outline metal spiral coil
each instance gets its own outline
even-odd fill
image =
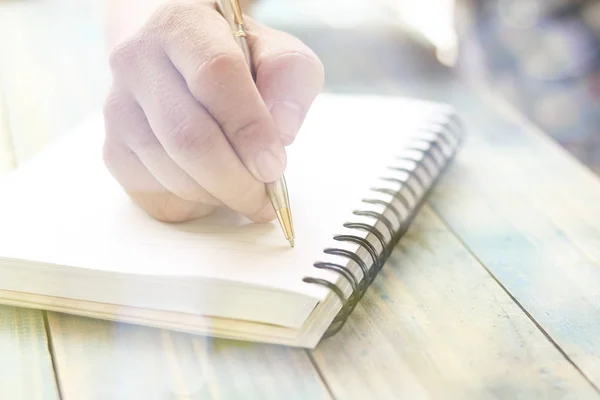
[[[417,202],[412,206],[401,190],[396,191],[386,188],[371,187],[371,192],[387,194],[409,211],[407,216],[392,203],[383,200],[366,198],[361,201],[366,204],[385,206],[385,211],[390,211],[399,221],[400,226],[396,228],[390,219],[382,213],[368,210],[355,210],[352,215],[372,217],[383,224],[384,232],[374,226],[359,222],[348,222],[343,225],[347,229],[364,231],[372,234],[383,250],[379,252],[368,239],[352,235],[337,235],[332,238],[339,242],[350,242],[356,244],[366,252],[371,260],[369,265],[357,253],[341,248],[325,248],[324,254],[345,258],[358,266],[361,276],[357,276],[348,266],[330,262],[314,262],[315,268],[333,271],[342,276],[350,285],[351,293],[347,296],[341,287],[325,279],[310,277],[304,277],[303,282],[321,285],[334,292],[341,302],[342,306],[322,338],[331,337],[341,330],[351,314],[379,273],[393,250],[412,222],[433,188],[451,163],[462,140],[462,124],[454,112],[441,114],[434,120],[430,121],[422,131],[422,135],[418,135],[405,150],[420,153],[418,159],[399,155],[398,160],[415,162],[415,168],[391,166],[387,169],[393,172],[403,172],[409,176],[404,180],[393,177],[380,177],[381,180],[398,184],[408,192]],[[413,179],[420,187],[422,191],[421,196],[409,183]],[[429,185],[416,173],[421,169],[429,181]],[[429,164],[433,164],[437,168],[437,172],[430,169]],[[435,153],[443,158],[443,162],[435,157]],[[444,151],[443,145],[449,150]]]

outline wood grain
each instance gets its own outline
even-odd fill
[[[0,306],[0,399],[31,399],[58,400],[59,397],[46,335],[42,312],[34,310],[28,310],[4,306]]]
[[[49,321],[62,392],[63,400],[96,399],[268,399],[326,399],[330,397],[306,353],[300,349],[218,340],[155,329],[102,321],[49,312]]]
[[[513,116],[496,114],[480,106],[477,114],[463,112],[472,135],[451,174],[438,188],[431,200],[434,208],[449,226],[553,340],[596,386],[600,385],[600,180],[552,142]],[[463,104],[465,111],[475,106],[475,97],[472,102]]]
[[[544,336],[478,262],[429,208],[425,208],[401,242],[347,325],[338,336],[322,342],[314,354],[318,366],[336,398],[418,399],[425,398],[533,398],[556,399],[600,398],[599,394]]]

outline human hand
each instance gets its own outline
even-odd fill
[[[256,71],[256,83],[254,83],[240,47],[233,38],[230,27],[211,1],[170,1],[156,7],[140,28],[112,49],[110,59],[113,84],[104,108],[105,126],[104,160],[109,171],[134,201],[156,219],[168,222],[181,222],[210,214],[217,207],[224,206],[241,213],[256,222],[266,222],[275,218],[263,184],[280,178],[286,166],[285,146],[292,143],[312,102],[322,87],[324,78],[323,67],[315,54],[299,40],[285,33],[268,28],[250,19],[246,18],[248,39]]]

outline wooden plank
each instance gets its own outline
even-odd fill
[[[12,307],[0,306],[0,399],[31,399],[58,400],[59,396],[50,355],[42,312],[34,310],[21,309]]]
[[[503,156],[510,156],[513,161],[509,166],[515,175],[508,183],[515,186],[537,208],[542,208],[552,222],[561,227],[572,242],[591,260],[600,266],[600,249],[598,245],[600,238],[600,218],[589,218],[600,215],[600,177],[593,172],[564,150],[555,142],[507,105],[496,100],[493,105],[507,118],[509,124],[519,124],[522,128],[522,132],[512,130],[515,135],[506,135],[502,128],[488,132],[482,141],[489,146],[490,140],[497,141],[499,132],[505,143],[515,139]]]
[[[300,349],[218,340],[162,330],[109,322],[49,312],[49,318],[59,380],[64,399],[111,399],[116,398],[139,399],[237,399],[326,399],[330,397],[306,353]]]
[[[596,386],[600,386],[600,180],[548,139],[514,116],[492,112],[474,98],[461,104],[471,135],[455,167],[438,188],[430,203],[449,226],[568,356]],[[477,108],[478,114],[466,113]]]
[[[386,265],[345,327],[338,335],[323,341],[314,353],[317,365],[336,398],[418,399],[425,398],[532,398],[557,399],[600,398],[595,389],[544,336],[489,274],[429,208],[425,207]]]

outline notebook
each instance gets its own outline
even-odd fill
[[[324,94],[317,97],[294,143],[287,148],[288,160],[286,175],[296,234],[296,247],[290,248],[276,221],[260,225],[224,208],[205,218],[178,224],[158,222],[134,205],[106,169],[102,161],[103,119],[101,113],[93,114],[71,132],[65,133],[39,154],[0,180],[0,304],[47,310],[216,337],[310,348],[339,331],[380,271],[390,253],[461,146],[464,133],[459,117],[451,106],[409,98]]]

